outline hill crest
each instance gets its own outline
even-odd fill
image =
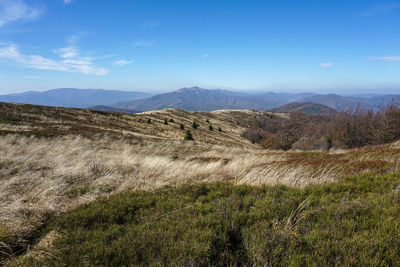
[[[315,114],[326,115],[331,116],[336,114],[337,112],[336,110],[328,106],[316,103],[308,102],[294,102],[287,104],[273,110],[274,112],[289,113],[294,112],[310,114]]]

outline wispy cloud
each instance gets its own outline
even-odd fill
[[[323,68],[328,68],[333,66],[334,64],[331,62],[324,62],[319,65]]]
[[[80,39],[86,35],[87,35],[87,32],[79,32],[79,33],[69,36],[66,40],[69,44],[73,45],[77,43]]]
[[[122,66],[130,64],[134,62],[134,60],[118,60],[114,62],[114,65],[117,66]]]
[[[35,19],[41,16],[44,11],[44,7],[35,7],[27,5],[23,0],[0,0],[0,27],[10,22],[20,20],[28,20]]]
[[[78,49],[74,46],[71,46],[63,48],[53,50],[53,53],[58,54],[60,58],[65,59],[78,57],[79,51],[78,53]]]
[[[155,42],[154,40],[149,41],[139,40],[140,41],[136,41],[133,45],[133,47],[148,47],[152,46]]]
[[[141,25],[142,28],[153,28],[157,27],[162,23],[156,22],[143,22]]]
[[[58,0],[64,3],[64,5],[68,5],[76,2],[77,1],[79,0]]]
[[[400,7],[400,2],[398,1],[394,2],[382,3],[377,3],[373,5],[367,10],[358,15],[361,16],[369,16],[381,14],[392,11],[392,10],[399,9]]]
[[[4,45],[0,47],[0,58],[9,60],[14,63],[25,68],[29,68],[43,70],[50,70],[68,72],[74,72],[92,75],[97,75],[99,76],[107,74],[109,71],[106,69],[101,67],[97,67],[93,65],[94,58],[80,55],[76,47],[69,47],[53,50],[53,52],[59,57],[56,59],[47,58],[39,55],[29,54],[24,54],[20,52],[17,46],[13,45]]]
[[[209,54],[205,53],[200,56],[203,58],[207,58],[209,56],[207,55]]]
[[[373,60],[387,62],[400,62],[400,56],[382,56],[380,57],[369,57],[366,59]]]

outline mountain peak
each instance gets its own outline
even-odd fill
[[[180,93],[181,92],[195,92],[207,90],[202,88],[201,88],[197,86],[193,86],[195,87],[190,87],[182,88],[176,91],[176,92]]]

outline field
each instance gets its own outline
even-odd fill
[[[0,103],[0,259],[11,265],[129,265],[269,265],[337,265],[397,265],[400,261],[399,189],[400,179],[400,142],[358,149],[321,151],[275,151],[263,149],[242,137],[242,133],[256,121],[264,116],[277,116],[283,120],[289,115],[246,110],[242,111],[189,112],[173,109],[132,114]],[[195,141],[183,141],[187,129],[192,133]],[[194,120],[201,126],[196,129],[191,126]]]

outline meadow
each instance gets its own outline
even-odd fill
[[[0,103],[0,259],[9,265],[185,265],[194,266],[217,265],[394,265],[399,262],[399,226],[400,142],[354,149],[334,149],[322,151],[266,150],[244,138],[242,134],[255,121],[271,114],[259,111],[241,111],[189,112],[173,109],[135,114],[130,114]],[[183,141],[186,129],[191,131],[195,141]],[[196,130],[191,126],[194,120],[200,125]],[[289,114],[272,114],[285,119]]]

